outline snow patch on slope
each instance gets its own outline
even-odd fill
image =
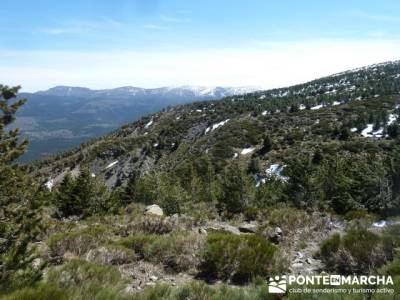
[[[50,191],[51,191],[54,186],[54,181],[55,180],[51,179],[45,183],[46,188]]]
[[[251,147],[249,148],[244,148],[241,152],[242,155],[246,155],[253,152],[255,149]]]
[[[149,121],[144,127],[146,129],[148,129],[153,123],[153,119]]]
[[[373,124],[367,124],[367,126],[366,128],[362,130],[361,135],[364,137],[374,137],[381,138],[383,135],[383,128],[381,128],[375,131],[373,131]]]
[[[115,161],[106,166],[105,169],[107,169],[111,168],[117,164],[118,163],[118,159],[117,161]]]
[[[367,127],[366,128],[362,130],[361,135],[365,137],[369,137],[373,130],[373,124],[367,124]]]
[[[318,110],[324,107],[323,106],[321,103],[320,105],[318,105],[311,107],[311,110]]]
[[[206,128],[205,133],[206,135],[209,132],[211,132],[225,125],[229,120],[229,119],[226,120],[215,124],[210,127]]]
[[[277,164],[273,164],[268,168],[266,170],[267,177],[272,178],[270,177],[275,177],[281,180],[286,182],[289,178],[285,176],[282,175],[282,172],[286,166],[287,165],[284,165],[276,163]]]

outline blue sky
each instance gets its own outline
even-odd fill
[[[309,80],[321,76],[359,66],[389,60],[399,59],[400,47],[400,1],[391,0],[371,1],[351,0],[322,1],[216,0],[180,0],[79,0],[60,1],[40,0],[2,0],[0,24],[0,82],[7,84],[21,84],[26,91],[44,89],[58,84],[106,88],[127,85],[150,87],[170,85],[255,85],[267,88],[286,85]]]

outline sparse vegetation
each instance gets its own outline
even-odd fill
[[[199,251],[202,249],[204,240],[201,235],[193,233],[187,234],[176,232],[176,233],[164,235],[139,234],[121,239],[118,243],[126,247],[134,250],[137,255],[141,258],[151,262],[163,264],[167,271],[180,272],[184,271],[195,270],[199,262]]]
[[[342,237],[338,234],[333,235],[321,244],[320,254],[325,261],[328,267],[343,274],[351,274],[355,273],[362,274],[367,274],[372,270],[380,267],[387,262],[392,260],[394,256],[394,251],[399,245],[398,230],[391,229],[381,236],[363,228],[353,228],[348,231]]]
[[[239,236],[226,233],[213,233],[208,236],[203,256],[201,267],[202,274],[210,279],[216,279],[229,280],[238,283],[248,282],[258,276],[267,276],[273,273],[275,263],[274,256],[277,248],[263,238],[256,235],[244,236]]]

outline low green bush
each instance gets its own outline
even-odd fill
[[[198,252],[203,246],[203,236],[196,233],[178,233],[162,235],[150,235],[138,234],[121,239],[118,243],[126,247],[134,250],[137,255],[141,258],[154,263],[162,263],[167,270],[176,272],[187,271],[196,268],[199,262],[199,257]]]
[[[236,283],[241,283],[249,281],[257,276],[266,276],[272,272],[274,267],[274,255],[277,248],[265,239],[256,235],[236,235],[225,233],[216,232],[208,235],[200,267],[202,275],[206,276],[210,279],[215,279],[230,280]]]
[[[174,225],[169,219],[162,216],[153,216],[142,216],[138,218],[135,222],[128,224],[127,229],[130,232],[136,233],[137,232],[148,234],[165,234],[170,232],[174,229]]]
[[[103,266],[80,260],[73,260],[63,265],[63,266],[51,269],[47,276],[49,284],[57,286],[68,295],[67,299],[80,300],[94,299],[103,300],[114,300],[127,299],[123,292],[129,282],[129,280],[123,277],[120,272],[116,268],[108,266]]]
[[[362,274],[367,274],[394,258],[395,250],[399,245],[398,230],[393,228],[388,230],[381,234],[374,233],[364,228],[352,228],[342,236],[335,234],[323,242],[320,247],[320,255],[323,260],[329,269],[341,272],[347,274],[355,273]]]
[[[340,245],[341,239],[340,235],[341,234],[338,233],[334,234],[329,238],[323,242],[320,248],[320,254],[326,259],[328,259],[332,254],[333,253],[337,253],[338,250]]]
[[[374,220],[378,217],[370,213],[365,210],[353,210],[348,212],[343,217],[347,220],[365,220],[370,222]]]
[[[50,270],[48,276],[49,282],[57,283],[61,283],[61,285],[67,287],[71,285],[92,284],[98,285],[100,286],[105,285],[116,286],[127,281],[123,279],[120,273],[116,268],[108,266],[103,266],[93,263],[81,260],[71,260],[71,261],[63,265],[59,268],[55,268]]]
[[[67,293],[58,286],[53,284],[45,284],[41,283],[43,284],[38,284],[34,286],[21,289],[3,297],[0,297],[0,299],[5,300],[65,300],[69,299]]]
[[[386,275],[396,276],[400,276],[400,257],[396,257],[393,261],[391,261],[380,268],[379,273]]]
[[[375,253],[374,252],[378,250],[380,239],[378,235],[369,231],[365,229],[357,228],[349,231],[343,236],[342,243],[343,248],[348,251],[358,264],[374,264],[374,262],[370,261],[372,259]]]
[[[86,260],[104,265],[121,265],[136,262],[136,255],[133,250],[117,244],[109,244],[90,250],[85,256]]]
[[[144,256],[145,248],[148,244],[152,243],[156,238],[157,240],[157,235],[151,234],[137,234],[124,238],[121,239],[117,242],[121,245],[134,250],[137,254]]]
[[[1,300],[86,300],[90,299],[97,300],[126,300],[135,298],[127,295],[124,290],[130,281],[122,277],[120,273],[116,268],[97,265],[89,262],[78,260],[73,260],[61,266],[50,268],[45,280],[36,285],[18,290],[10,294],[0,297]]]
[[[188,299],[209,300],[262,300],[277,299],[274,295],[268,293],[267,286],[266,284],[260,285],[252,285],[245,287],[233,288],[226,285],[210,286],[203,282],[198,282],[196,281],[176,288],[165,285],[159,285],[147,289],[143,292],[136,295],[135,300],[184,300]]]
[[[90,250],[100,245],[104,241],[107,234],[107,228],[98,225],[96,226],[90,226],[79,230],[68,232],[59,232],[52,235],[49,239],[47,243],[50,249],[50,253],[52,257],[62,256],[67,251],[72,253],[78,256],[80,256],[86,253]]]
[[[392,225],[382,232],[381,241],[382,239],[382,246],[384,253],[387,258],[387,260],[391,260],[395,257],[397,256],[400,246],[400,224],[395,224],[397,225]]]
[[[259,209],[255,207],[247,207],[244,212],[244,216],[247,222],[248,221],[253,221],[257,219],[259,213]]]
[[[288,206],[281,205],[279,206],[273,207],[263,210],[263,219],[267,219],[270,226],[278,226],[282,229],[285,234],[295,232],[299,227],[303,228],[311,224],[315,221],[310,214],[303,210]]]

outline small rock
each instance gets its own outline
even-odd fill
[[[145,209],[144,213],[148,215],[150,214],[151,215],[163,216],[164,215],[163,211],[159,205],[153,204],[154,205],[147,206]]]
[[[153,275],[148,278],[152,281],[157,281],[158,279],[158,277],[157,277]]]
[[[254,224],[249,223],[245,223],[245,224],[240,225],[238,228],[240,232],[249,233],[256,233],[258,228],[258,226]]]
[[[132,285],[128,285],[124,290],[125,293],[131,294],[135,292],[135,290],[133,286]]]
[[[233,234],[238,235],[242,234],[241,233],[238,228],[227,224],[223,224],[217,223],[216,224],[212,224],[211,226],[206,227],[206,231],[212,230],[217,231],[224,231]]]
[[[306,264],[307,263],[311,265],[313,262],[311,258],[307,258],[306,260]]]
[[[235,227],[230,225],[229,225],[226,224],[222,225],[220,229],[227,232],[234,234],[239,235],[240,233],[239,229]]]
[[[67,261],[71,260],[76,258],[76,255],[71,252],[68,251],[63,254],[63,259]]]
[[[199,228],[198,231],[201,235],[202,234],[206,235],[207,234],[207,230],[203,228]]]
[[[294,263],[292,266],[292,268],[302,268],[303,267],[303,263],[299,262],[298,263]]]
[[[121,249],[103,246],[101,247],[89,250],[85,257],[87,261],[96,262],[101,264],[110,265],[119,265],[123,264],[132,263],[135,259],[135,257],[127,252]]]
[[[149,286],[154,286],[157,284],[154,282],[148,282],[144,285]]]
[[[279,244],[282,240],[283,236],[283,233],[280,227],[276,227],[273,231],[268,233],[267,236],[270,241],[275,244]]]
[[[43,263],[43,259],[41,258],[35,258],[32,262],[32,266],[36,269],[38,269]]]

